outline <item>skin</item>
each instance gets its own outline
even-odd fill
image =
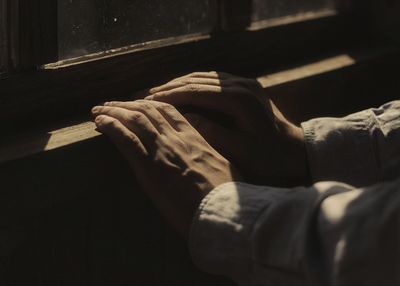
[[[202,199],[216,187],[224,183],[241,180],[239,173],[230,162],[213,149],[206,141],[172,105],[153,101],[140,100],[133,102],[112,102],[106,103],[102,106],[96,106],[92,110],[98,130],[108,136],[128,160],[143,190],[167,219],[184,237],[188,237],[191,221]]]
[[[288,122],[268,98],[261,87],[256,81],[219,73],[197,73],[182,77],[148,91],[146,100],[140,100],[132,102],[110,102],[92,109],[98,130],[108,136],[128,160],[143,190],[172,225],[187,239],[192,219],[202,200],[208,193],[223,183],[235,181],[260,181],[269,184],[283,179],[289,181],[306,177],[307,170],[305,159],[304,136],[300,128]],[[229,127],[219,125],[215,122],[195,113],[189,113],[184,116],[174,107],[190,106],[202,110],[210,110],[228,117],[231,123]],[[231,162],[237,163],[240,168],[239,172]]]
[[[161,86],[149,90],[146,99],[168,103],[180,108],[189,106],[200,111],[208,110],[224,116],[232,124],[224,126],[199,113],[188,113],[184,115],[187,119],[215,149],[235,165],[248,183],[285,186],[304,185],[309,181],[303,130],[289,122],[276,107],[256,80],[237,77],[229,74],[213,72],[205,73],[194,73],[176,79]]]

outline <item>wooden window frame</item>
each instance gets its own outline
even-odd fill
[[[133,98],[132,92],[143,89],[170,79],[176,76],[196,70],[219,70],[246,76],[255,76],[265,71],[278,69],[305,58],[328,53],[340,49],[344,46],[352,47],[368,38],[368,33],[363,24],[365,19],[357,14],[359,21],[354,21],[355,14],[350,12],[301,18],[283,19],[250,25],[251,9],[251,0],[242,1],[216,0],[220,20],[213,33],[209,36],[183,37],[177,40],[166,39],[122,49],[110,54],[91,55],[75,59],[57,62],[57,29],[45,21],[55,21],[57,8],[54,0],[0,0],[1,5],[7,6],[7,15],[13,15],[15,21],[7,20],[8,59],[11,64],[11,73],[0,78],[0,127],[4,132],[11,133],[47,122],[86,114],[89,107],[104,100]],[[56,62],[51,64],[41,65],[47,62]]]

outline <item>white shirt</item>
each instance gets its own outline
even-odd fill
[[[290,189],[260,186],[231,182],[217,187],[203,200],[193,221],[189,242],[189,246],[194,262],[204,271],[229,277],[241,285],[336,285],[341,286],[400,285],[400,101],[394,101],[376,109],[370,109],[342,118],[320,118],[303,123],[310,170],[314,185],[310,187],[301,187]]]

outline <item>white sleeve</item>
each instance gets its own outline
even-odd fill
[[[320,118],[311,120],[302,124],[305,135],[307,152],[312,182],[332,180],[348,183],[357,187],[370,185],[384,180],[393,179],[400,173],[400,100],[386,104],[376,109],[370,109],[341,118]]]
[[[378,285],[384,281],[384,285],[400,285],[400,264],[399,260],[400,242],[399,236],[400,230],[400,180],[375,185],[370,187],[356,189],[348,185],[334,182],[320,182],[309,188],[283,189],[249,185],[241,183],[228,183],[220,186],[211,192],[203,201],[193,221],[189,244],[193,260],[199,268],[208,272],[229,277],[241,285],[286,285],[326,285],[349,286],[360,285],[367,286]]]
[[[306,145],[311,174],[314,182],[323,181],[307,188],[286,189],[254,186],[241,183],[230,183],[219,186],[204,199],[193,221],[190,243],[190,250],[196,264],[205,271],[230,277],[242,285],[376,285],[383,281],[387,285],[400,285],[400,264],[397,258],[400,254],[399,224],[400,196],[400,181],[390,181],[400,177],[400,101],[395,101],[376,109],[367,110],[342,118],[325,118],[315,119],[302,124],[306,138]],[[328,182],[328,179],[348,183]]]

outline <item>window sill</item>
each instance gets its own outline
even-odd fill
[[[326,116],[349,112],[353,109],[368,106],[369,102],[379,104],[376,100],[384,101],[386,97],[380,96],[378,100],[371,92],[368,85],[381,86],[383,91],[385,87],[395,87],[387,82],[393,83],[389,71],[399,60],[397,47],[381,47],[371,49],[333,55],[312,62],[259,76],[258,80],[269,93],[278,106],[283,109],[290,119],[297,123],[316,116]],[[8,162],[38,154],[52,151],[70,146],[77,146],[83,142],[97,138],[101,135],[96,131],[93,123],[86,119],[71,121],[55,127],[45,127],[21,133],[17,136],[6,137],[0,144],[0,165]],[[360,94],[364,90],[370,90],[366,95]],[[324,92],[324,98],[320,95]],[[314,109],[319,106],[318,110]]]

